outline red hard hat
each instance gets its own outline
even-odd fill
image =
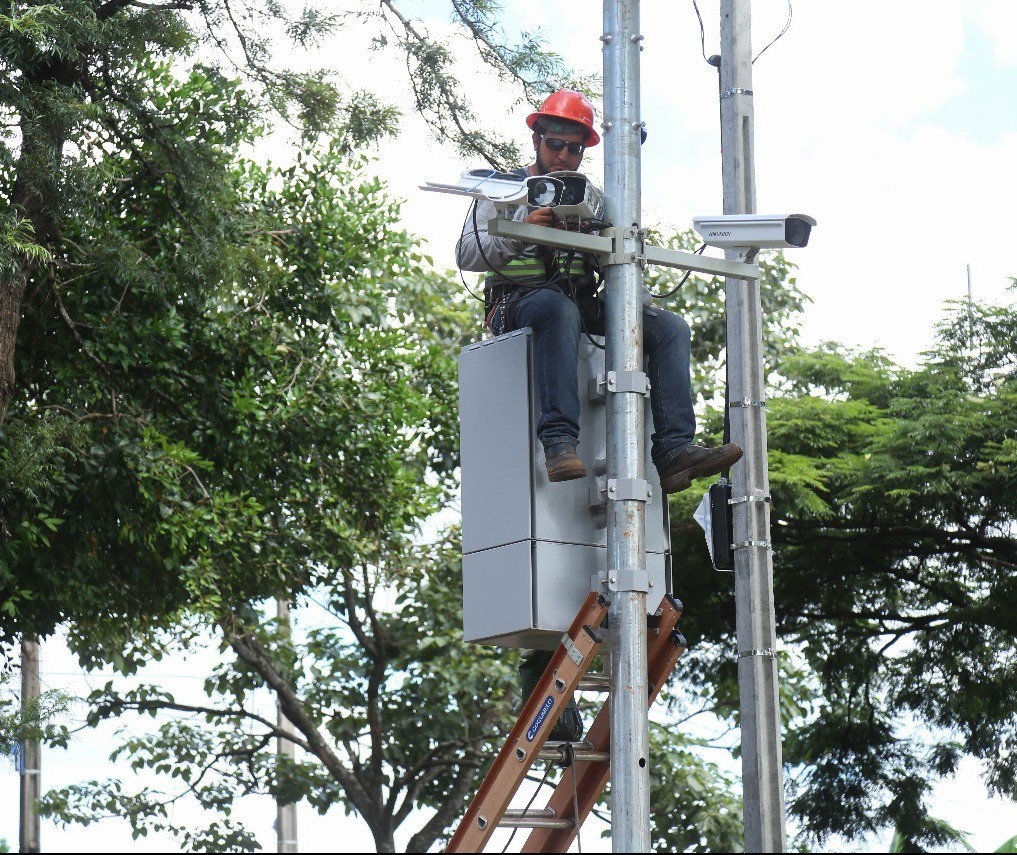
[[[531,130],[536,130],[536,121],[542,117],[565,119],[570,122],[577,123],[585,127],[588,133],[585,143],[587,147],[597,146],[601,138],[594,128],[594,109],[592,103],[580,92],[568,89],[560,89],[547,97],[538,111],[530,114],[525,121]]]

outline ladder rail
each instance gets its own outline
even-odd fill
[[[579,831],[606,787],[610,776],[610,763],[577,759],[571,768],[565,771],[548,801],[546,809],[562,820],[576,819],[569,827],[536,828],[531,832],[520,851],[525,852],[567,852]],[[648,706],[652,705],[685,649],[685,639],[676,628],[682,613],[682,604],[668,595],[662,604],[659,627],[656,634],[649,637],[647,654],[649,683]],[[610,757],[610,699],[608,698],[585,737],[593,752],[606,753]],[[573,816],[577,804],[579,817]]]
[[[598,630],[607,613],[607,601],[596,591],[590,593],[555,652],[544,674],[524,706],[516,723],[484,779],[474,799],[445,851],[449,853],[464,852],[481,852],[500,822],[523,779],[546,741],[551,729],[600,649],[602,638]]]

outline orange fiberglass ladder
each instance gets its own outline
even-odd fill
[[[605,702],[582,743],[560,743],[571,746],[574,768],[570,773],[563,775],[544,808],[518,811],[508,809],[512,799],[535,759],[561,760],[561,752],[544,748],[549,733],[583,679],[604,638],[602,627],[609,605],[597,592],[592,592],[582,606],[529,699],[445,851],[449,853],[481,852],[498,827],[532,828],[521,852],[566,852],[610,779],[610,704]],[[648,705],[652,705],[686,647],[685,639],[676,629],[682,610],[680,602],[667,595],[652,620],[647,645]]]

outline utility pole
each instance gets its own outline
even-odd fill
[[[612,828],[613,852],[650,852],[650,836],[646,636],[648,578],[645,559],[645,507],[649,488],[644,474],[644,400],[642,286],[640,219],[640,148],[642,124],[640,116],[639,61],[642,37],[639,33],[639,0],[605,0],[603,30],[605,181],[607,217],[620,231],[615,248],[621,250],[604,263],[606,290],[606,369],[618,378],[631,378],[631,382],[618,383],[607,401],[607,474],[608,480],[607,573],[610,592]]]
[[[277,798],[277,818],[276,822],[277,840],[277,852],[282,853],[298,853],[296,804],[284,802]],[[278,621],[281,632],[288,638],[290,633],[290,605],[287,599],[279,596],[276,600]],[[296,747],[293,741],[282,736],[277,736],[277,757],[281,760],[285,758],[295,760]],[[281,705],[277,702],[277,723],[280,731],[290,734],[294,732],[293,725],[282,712]]]
[[[40,818],[38,812],[38,801],[41,795],[40,769],[41,761],[41,748],[39,738],[27,735],[22,744],[22,752],[20,774],[20,806],[19,851],[23,853],[40,853]],[[35,637],[23,637],[21,644],[21,707],[23,724],[38,721],[38,705],[40,693],[39,646]]]
[[[776,645],[762,341],[762,313],[758,280],[727,278],[726,282],[727,344],[731,438],[744,449],[744,458],[732,468],[733,537],[735,549],[735,587],[739,690],[741,714],[745,852],[783,852],[786,847],[779,704],[775,650]],[[721,50],[720,83],[724,214],[755,214],[755,191],[753,157],[753,107],[749,0],[721,0]],[[729,260],[748,260],[745,248],[725,251]]]

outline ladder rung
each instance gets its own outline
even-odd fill
[[[558,818],[553,810],[548,808],[526,810],[516,809],[506,810],[499,824],[501,827],[518,828],[536,828],[568,830],[574,828],[574,820]]]
[[[571,743],[573,747],[573,756],[576,761],[597,762],[610,763],[610,752],[594,751],[591,743],[583,742]],[[570,743],[548,741],[538,755],[539,759],[546,760],[562,760],[561,747]]]
[[[608,675],[604,674],[591,674],[587,673],[580,681],[577,688],[581,691],[585,690],[610,691],[610,679]]]

